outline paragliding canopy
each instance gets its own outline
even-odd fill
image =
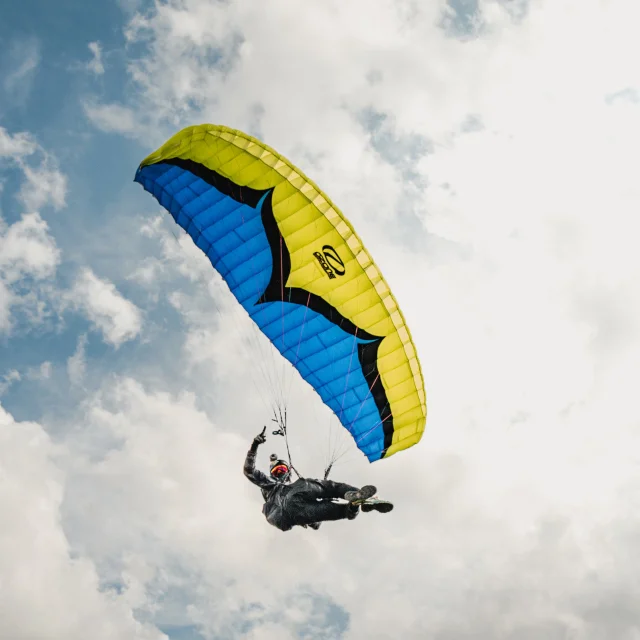
[[[134,178],[167,210],[204,253],[257,326],[329,406],[371,462],[415,445],[421,438],[426,423],[426,400],[420,364],[408,327],[392,293],[350,223],[324,193],[298,169],[271,148],[247,134],[222,126],[203,124],[181,130],[142,162]]]

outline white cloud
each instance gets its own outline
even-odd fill
[[[48,226],[38,213],[23,215],[21,219],[10,226],[0,225],[0,267],[3,280],[8,283],[12,283],[27,275],[37,279],[49,278],[55,271],[60,261],[60,252],[49,232]]]
[[[78,385],[82,383],[86,372],[86,355],[85,351],[87,342],[87,338],[86,334],[82,334],[78,339],[76,349],[73,355],[68,358],[67,363],[67,370],[70,381],[74,385]]]
[[[15,422],[10,414],[0,407],[0,508],[3,514],[3,524],[0,538],[0,636],[17,640],[34,638],[49,639],[83,639],[88,636],[102,640],[121,638],[159,639],[167,637],[153,627],[135,621],[125,597],[101,591],[96,568],[90,560],[72,551],[62,526],[60,511],[65,488],[65,475],[55,462],[58,451],[40,425],[28,422]]]
[[[98,128],[103,131],[134,135],[138,133],[139,124],[134,111],[126,106],[115,104],[97,104],[93,102],[86,102],[84,105],[84,111],[91,122]]]
[[[41,61],[40,44],[36,38],[15,38],[9,43],[5,41],[6,58],[10,69],[5,75],[3,85],[5,100],[9,103],[20,105],[25,102],[32,88],[36,71]]]
[[[29,212],[38,210],[44,206],[50,204],[56,209],[60,209],[65,206],[67,189],[67,178],[59,169],[56,158],[40,146],[28,132],[20,132],[12,135],[5,129],[0,126],[0,158],[4,157],[15,163],[22,171],[24,179],[18,195]]]
[[[45,283],[53,277],[60,262],[60,252],[49,232],[48,224],[36,213],[24,215],[16,222],[8,227],[0,218],[0,332],[8,333],[14,325],[13,311],[21,309],[32,324],[39,324],[46,315],[46,295],[40,295],[39,283]],[[28,291],[24,291],[21,285],[28,281],[32,283]]]
[[[102,48],[99,42],[92,42],[87,46],[93,55],[92,59],[87,65],[88,70],[89,70],[96,75],[104,75],[105,70],[102,58]]]
[[[6,395],[10,390],[14,383],[24,380],[33,381],[44,381],[50,379],[53,371],[53,366],[50,361],[46,361],[37,366],[28,367],[22,372],[16,369],[12,369],[0,376],[0,395]]]
[[[0,127],[0,157],[17,158],[31,154],[35,152],[37,148],[37,144],[29,134],[25,132],[21,132],[13,135],[8,132],[5,128]]]
[[[97,277],[90,269],[85,268],[80,273],[69,295],[71,302],[86,315],[86,316],[101,333],[106,341],[117,347],[123,343],[133,339],[139,334],[142,324],[142,318],[140,310],[131,302],[122,296],[111,282]]]
[[[32,380],[46,380],[50,379],[52,371],[52,364],[50,361],[46,361],[35,367],[31,367],[27,370],[26,375],[27,379]]]
[[[3,333],[7,331],[11,325],[11,308],[14,303],[15,298],[9,287],[0,279],[0,333]]]
[[[13,369],[6,372],[8,373],[3,374],[0,380],[0,395],[5,395],[14,383],[20,381],[22,377],[19,371]],[[0,327],[2,326],[0,323]]]
[[[26,164],[22,167],[26,178],[19,195],[27,210],[39,210],[44,206],[50,204],[56,209],[60,209],[66,205],[67,183],[67,177],[57,168],[57,164],[50,155],[45,154],[43,160],[38,166],[32,167]]]

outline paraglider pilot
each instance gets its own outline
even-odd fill
[[[297,525],[317,529],[322,521],[332,521],[344,519],[353,520],[358,514],[361,503],[363,511],[375,510],[385,512],[391,509],[380,504],[367,504],[367,500],[376,494],[376,487],[368,485],[359,489],[348,484],[326,480],[300,478],[292,482],[289,464],[273,455],[271,455],[269,476],[255,468],[256,455],[259,446],[266,442],[266,428],[255,437],[246,457],[244,465],[244,475],[261,489],[264,500],[263,513],[270,524],[283,531],[288,531]],[[347,503],[335,503],[333,499],[345,499]]]

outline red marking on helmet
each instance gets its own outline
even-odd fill
[[[278,464],[280,465],[276,465],[272,470],[271,468],[271,474],[274,475],[281,475],[286,473],[289,471],[288,466],[283,464]]]

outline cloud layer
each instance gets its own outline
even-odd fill
[[[635,564],[639,528],[638,427],[635,386],[640,358],[640,261],[635,245],[640,190],[635,174],[640,137],[640,89],[635,12],[626,1],[450,2],[308,2],[294,12],[289,2],[227,4],[185,0],[132,9],[122,29],[127,90],[117,95],[98,89],[76,96],[97,136],[139,148],[138,161],[181,127],[198,122],[224,123],[257,135],[289,157],[325,189],[352,221],[397,295],[422,357],[429,412],[426,435],[416,448],[369,466],[304,384],[285,376],[295,465],[320,475],[330,445],[347,450],[333,477],[359,484],[372,482],[398,505],[391,516],[361,514],[355,521],[282,534],[264,523],[259,492],[243,478],[240,467],[251,439],[269,419],[270,375],[282,375],[280,368],[258,370],[266,349],[198,250],[171,225],[152,199],[120,194],[100,231],[123,240],[114,250],[119,263],[136,266],[120,279],[88,249],[67,257],[53,231],[55,218],[71,214],[74,183],[32,135],[0,128],[0,161],[20,172],[14,194],[24,211],[0,227],[0,331],[12,337],[40,323],[46,312],[73,327],[68,349],[47,368],[7,367],[0,385],[7,396],[30,376],[45,388],[60,385],[74,397],[34,422],[15,420],[6,409],[0,416],[0,500],[10,525],[0,537],[1,586],[0,635],[51,637],[142,638],[376,638],[633,639],[640,628]],[[102,45],[91,36],[92,73],[107,81],[118,63],[102,66]],[[260,453],[260,463],[284,446],[274,436]]]

